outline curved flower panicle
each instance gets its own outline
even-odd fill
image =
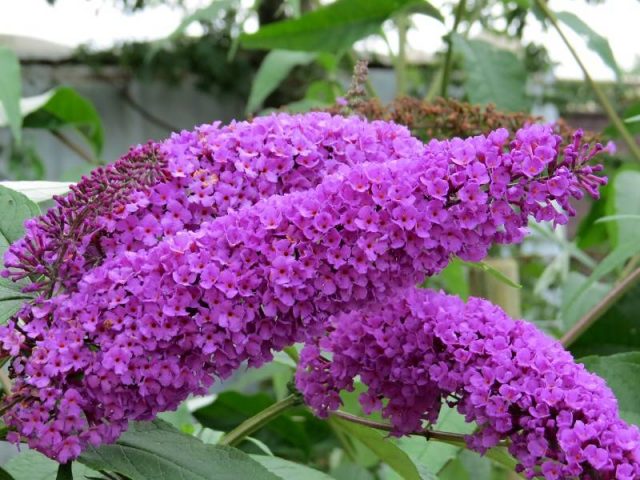
[[[529,215],[562,224],[573,212],[568,199],[581,195],[583,182],[601,182],[585,164],[591,153],[573,149],[563,158],[559,139],[549,127],[533,125],[518,132],[511,142],[505,129],[467,140],[433,141],[425,146],[397,125],[317,113],[297,116],[279,115],[224,126],[216,124],[177,134],[153,149],[163,178],[155,184],[144,182],[120,192],[121,204],[114,212],[98,208],[91,218],[91,228],[72,248],[51,244],[52,262],[61,257],[75,267],[57,269],[45,295],[21,310],[0,332],[2,351],[15,357],[10,366],[16,379],[5,421],[34,448],[63,462],[78,455],[87,445],[114,441],[130,419],[148,419],[165,410],[173,409],[191,393],[204,393],[216,377],[225,378],[246,361],[253,367],[272,359],[272,352],[298,341],[312,341],[326,330],[329,316],[377,304],[442,269],[454,255],[471,261],[483,258],[492,242],[513,243],[522,239]],[[49,242],[51,233],[40,220],[33,223],[25,240],[9,253],[11,273],[30,268],[20,252],[37,237]],[[75,240],[79,231],[68,221],[62,229]]]
[[[323,416],[340,406],[340,390],[352,390],[356,375],[369,389],[359,397],[365,412],[380,411],[392,424],[396,435],[419,431],[425,422],[436,423],[441,406],[446,402],[478,425],[478,431],[468,438],[469,447],[483,453],[503,439],[510,439],[509,451],[520,461],[519,469],[529,478],[541,476],[548,480],[571,478],[592,478],[630,480],[640,476],[640,430],[620,420],[616,398],[603,380],[575,362],[566,350],[531,324],[511,319],[498,307],[485,300],[472,297],[466,304],[456,297],[429,290],[408,289],[388,300],[384,307],[373,304],[364,309],[337,314],[332,319],[330,333],[302,351],[296,382],[307,403]],[[331,354],[331,361],[322,356],[323,351]]]

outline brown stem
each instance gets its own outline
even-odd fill
[[[428,440],[434,440],[462,446],[466,445],[466,435],[456,433],[425,429],[426,430],[417,431],[409,433],[409,435],[417,436],[421,436]],[[389,424],[371,420],[339,410],[332,413],[332,415],[347,421],[372,428],[389,432],[393,431],[393,426]]]
[[[565,346],[569,346],[578,338],[618,300],[632,287],[640,280],[640,268],[639,267],[618,284],[593,308],[573,325],[562,337],[560,341]]]
[[[90,164],[95,165],[102,165],[103,163],[92,155],[88,153],[82,148],[74,142],[68,137],[58,130],[50,130],[51,134],[67,147],[83,159]]]

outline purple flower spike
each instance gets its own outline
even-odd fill
[[[41,294],[0,329],[1,354],[10,355],[15,390],[5,401],[7,425],[34,448],[63,462],[73,458],[87,446],[115,441],[131,419],[152,419],[158,412],[174,409],[190,394],[204,394],[216,378],[226,378],[244,362],[254,367],[272,359],[272,353],[298,341],[313,342],[327,330],[330,316],[380,303],[445,267],[454,254],[469,261],[483,259],[492,243],[514,243],[523,237],[529,216],[562,224],[573,211],[568,201],[602,182],[584,162],[594,153],[580,147],[579,139],[563,153],[558,138],[549,127],[533,126],[521,130],[510,144],[505,130],[464,140],[419,142],[403,127],[390,123],[312,113],[304,115],[278,115],[222,126],[218,123],[175,134],[165,142],[135,148],[115,164],[81,181],[67,197],[57,198],[57,208],[28,223],[26,237],[12,246],[6,257],[7,277],[38,279],[31,288]],[[533,157],[544,166],[536,175],[527,168]]]
[[[475,421],[479,429],[467,439],[470,448],[483,453],[503,439],[510,440],[509,450],[520,462],[519,469],[528,479],[542,475],[547,480],[572,478],[627,479],[640,477],[640,430],[620,420],[616,398],[603,380],[575,362],[559,343],[526,322],[512,320],[498,307],[485,300],[472,297],[466,304],[457,297],[438,292],[409,288],[384,304],[332,316],[328,335],[303,349],[296,381],[307,403],[323,416],[340,406],[339,391],[353,389],[356,375],[369,388],[360,399],[365,412],[378,411],[392,423],[396,436],[423,429],[423,422],[436,422],[443,403],[456,407],[468,422]],[[323,355],[323,351],[331,354],[330,361]]]

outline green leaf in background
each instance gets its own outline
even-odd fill
[[[627,215],[640,215],[640,171],[634,170],[622,170],[616,174],[612,182],[612,189],[611,193],[607,199],[606,211],[610,216]],[[623,217],[618,221],[607,222],[606,226],[608,230],[609,236],[614,247],[640,239],[640,222],[627,219]]]
[[[0,127],[4,116],[5,117],[13,135],[17,142],[21,143],[21,134],[22,116],[20,112],[21,84],[21,78],[19,60],[13,51],[6,48],[0,47]]]
[[[581,299],[579,302],[575,302],[569,307],[561,311],[559,320],[565,331],[574,325],[577,321],[594,307],[612,288],[611,284],[596,281],[592,283],[583,291],[583,287],[588,283],[588,277],[576,271],[572,271],[568,273],[563,285],[562,297],[566,302],[579,295]]]
[[[37,97],[38,101],[29,107],[30,112],[25,114],[23,121],[23,128],[37,128],[55,130],[68,126],[74,128],[90,145],[97,156],[101,153],[104,142],[104,133],[102,123],[99,115],[91,101],[82,96],[73,89],[68,87],[59,87]]]
[[[284,480],[334,480],[330,476],[322,472],[306,466],[280,458],[272,456],[258,455],[251,455],[251,458],[258,462],[269,471]]]
[[[523,288],[521,284],[515,282],[501,271],[495,268],[486,262],[482,261],[483,262],[463,262],[463,264],[480,270],[488,273],[496,278],[503,283],[513,288],[519,289]]]
[[[248,418],[253,416],[273,404],[273,400],[267,393],[259,393],[247,395],[233,391],[229,391],[220,394],[213,403],[205,407],[200,408],[193,412],[193,416],[204,426],[216,430],[228,432]],[[308,438],[301,423],[295,422],[286,415],[280,415],[268,423],[264,428],[283,441],[297,446],[308,452],[311,446]],[[257,438],[261,439],[260,435],[255,435]]]
[[[17,480],[11,474],[7,472],[4,468],[0,467],[0,480]]]
[[[241,44],[247,48],[292,50],[316,52],[343,52],[350,48],[354,42],[367,36],[379,32],[382,23],[395,14],[423,3],[421,0],[339,0],[334,3],[318,8],[295,19],[277,22],[265,26],[255,33],[241,35]]]
[[[5,187],[0,186],[0,217],[0,255],[4,256],[4,253],[10,244],[22,237],[24,233],[24,222],[28,219],[37,216],[40,212],[40,208],[23,194]]]
[[[640,310],[640,285],[636,285],[621,298],[600,318],[570,346],[571,353],[578,357],[596,354],[605,355],[640,350],[640,318],[638,314]],[[591,300],[587,295],[586,299]]]
[[[21,283],[15,283],[8,279],[0,278],[0,325],[6,323],[10,317],[14,315],[26,301],[31,300],[33,297],[21,291]]]
[[[409,6],[400,13],[405,14],[422,14],[433,18],[443,23],[445,22],[444,18],[438,9],[429,2],[427,1],[421,1]]]
[[[289,74],[294,67],[311,63],[315,58],[317,54],[310,52],[300,52],[284,50],[271,50],[265,57],[255,75],[246,108],[246,113],[252,113],[260,109],[264,101],[280,84]]]
[[[528,112],[532,104],[526,93],[527,73],[523,63],[513,52],[499,48],[487,42],[480,40],[468,40],[460,35],[454,35],[453,39],[455,50],[462,54],[466,74],[464,82],[465,91],[471,103],[484,104],[493,103],[501,110]]]
[[[556,13],[557,18],[579,35],[585,39],[589,48],[597,54],[602,60],[615,74],[617,79],[621,80],[622,73],[615,59],[613,52],[607,39],[594,31],[594,30],[575,14],[565,11]]]
[[[174,39],[182,35],[191,24],[195,22],[206,21],[212,21],[216,19],[221,12],[228,9],[238,2],[235,0],[211,0],[211,2],[208,6],[198,9],[183,19],[176,29],[169,35],[168,39]]]
[[[385,438],[383,434],[376,430],[365,426],[349,422],[336,417],[332,417],[332,423],[344,433],[349,436],[357,439],[378,456],[380,460],[388,465],[405,480],[421,480],[421,476],[418,469],[409,456],[392,441]]]
[[[625,118],[625,123],[636,123],[640,122],[640,115],[635,115],[628,118]]]
[[[38,181],[4,181],[0,182],[0,186],[2,186],[21,193],[33,202],[38,203],[51,200],[54,195],[61,195],[67,193],[69,190],[69,182]]]
[[[128,431],[123,434],[117,443],[89,449],[82,454],[78,461],[94,469],[118,472],[134,480],[178,479],[183,480],[210,480],[214,474],[217,480],[235,480],[240,479],[263,480],[282,480],[246,454],[234,448],[207,444],[194,437],[182,433],[163,421],[156,420],[152,422],[131,422]]]
[[[396,440],[397,445],[406,453],[416,465],[423,465],[429,468],[434,474],[438,475],[447,465],[451,461],[456,458],[460,451],[463,449],[462,445],[458,446],[435,441],[428,441],[424,438],[416,436],[406,436]],[[464,417],[452,408],[445,407],[441,413],[437,423],[434,427],[434,429],[455,433],[463,433],[467,434],[472,433],[475,428],[473,424],[466,423]],[[388,480],[402,480],[396,475],[390,475]]]
[[[3,467],[12,476],[14,480],[51,480],[55,479],[58,471],[58,463],[33,450],[27,450],[10,459]],[[72,468],[74,479],[82,480],[88,477],[101,478],[100,473],[74,461]]]
[[[621,417],[627,421],[640,426],[640,402],[637,401],[640,397],[640,352],[629,352],[607,356],[591,356],[580,359],[579,362],[583,363],[589,370],[605,379],[608,385],[613,391],[618,401]]]
[[[618,246],[607,255],[596,267],[591,274],[575,291],[572,295],[567,297],[560,311],[560,318],[568,324],[572,324],[577,318],[576,310],[584,307],[580,303],[588,301],[587,297],[589,294],[590,288],[604,277],[625,264],[627,260],[635,255],[640,254],[640,243],[636,238]]]

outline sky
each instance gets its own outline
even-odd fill
[[[165,36],[176,28],[182,17],[182,11],[164,6],[149,8],[135,14],[124,14],[108,0],[57,0],[56,5],[51,7],[45,0],[0,0],[0,34],[26,35],[73,47],[84,43],[96,47],[107,47],[121,41],[157,39]],[[609,40],[617,61],[623,70],[628,70],[640,61],[640,42],[638,38],[638,24],[640,20],[640,0],[607,0],[600,4],[588,4],[583,0],[551,0],[551,7],[556,11],[569,11],[577,15],[593,29]],[[538,22],[532,21],[524,32],[525,41],[535,40],[546,45],[553,62],[557,63],[555,73],[558,78],[573,79],[582,79],[581,71],[555,31],[544,32]],[[414,27],[409,34],[409,41],[412,48],[430,53],[442,49],[442,36],[451,27],[424,16],[414,16]],[[567,34],[594,77],[599,80],[612,80],[614,76],[597,55],[590,51],[582,38],[565,28]],[[192,8],[209,4],[211,0],[187,0],[187,4]],[[442,4],[442,0],[433,0],[436,7]],[[449,23],[451,15],[446,15]]]

